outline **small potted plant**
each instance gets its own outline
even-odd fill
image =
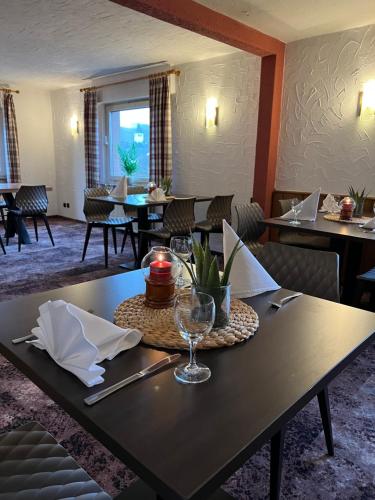
[[[170,177],[163,177],[161,180],[161,186],[159,186],[163,189],[165,196],[169,196],[171,194],[172,178]]]
[[[118,153],[120,158],[121,168],[123,172],[128,178],[130,184],[132,180],[132,176],[137,170],[139,165],[138,162],[136,146],[134,142],[131,147],[127,150],[118,145],[117,150],[118,148]]]
[[[190,275],[192,283],[192,287],[198,292],[202,292],[212,296],[214,300],[216,310],[215,317],[214,328],[223,328],[229,323],[230,313],[230,298],[231,286],[229,282],[230,272],[236,255],[240,248],[241,239],[238,240],[225,266],[223,273],[220,273],[218,264],[217,257],[212,255],[209,246],[207,238],[204,247],[192,237],[192,243],[195,266],[191,263],[186,263],[183,259],[179,258],[187,269]]]
[[[353,199],[355,203],[355,207],[353,213],[353,217],[359,217],[359,218],[363,216],[364,204],[366,198],[368,193],[365,192],[365,188],[363,188],[362,192],[357,191],[352,187],[354,186],[349,186],[348,190],[349,194],[349,196]]]

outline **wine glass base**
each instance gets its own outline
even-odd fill
[[[300,225],[301,223],[301,222],[297,220],[297,221],[292,220],[288,222],[290,223],[288,224],[296,225]]]
[[[205,365],[201,363],[197,363],[194,368],[187,368],[190,366],[187,364],[177,366],[174,371],[174,375],[177,381],[181,383],[188,384],[196,384],[204,382],[208,380],[211,376],[211,372],[209,368]]]

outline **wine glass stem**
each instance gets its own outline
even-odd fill
[[[188,368],[191,369],[192,369],[196,368],[197,364],[196,363],[196,350],[197,342],[195,341],[190,340],[189,343],[190,352],[190,356]]]

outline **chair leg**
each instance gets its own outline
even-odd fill
[[[132,226],[130,226],[129,232],[132,246],[134,258],[135,262],[137,262],[137,252],[135,240],[134,234]]]
[[[114,227],[110,228],[112,229],[112,236],[114,248],[115,254],[117,254],[117,241],[116,228]]]
[[[1,236],[0,237],[0,245],[2,250],[5,256],[6,252]]]
[[[84,245],[82,257],[81,261],[83,262],[85,258],[89,241],[93,225],[91,224],[87,224],[87,228],[86,233]]]
[[[4,226],[4,228],[6,223],[5,219],[4,210],[1,206],[0,209],[1,219]]]
[[[330,408],[329,403],[328,388],[326,387],[317,395],[319,404],[320,412],[323,426],[325,437],[328,454],[331,456],[334,456],[334,449],[332,429],[331,420]]]
[[[108,266],[108,228],[109,230],[108,226],[104,226],[103,229],[103,238],[104,246],[105,264],[106,269]]]
[[[21,250],[21,243],[22,225],[22,218],[21,216],[17,216],[16,219],[17,228],[18,242],[18,252],[22,251]]]
[[[34,216],[33,219],[35,234],[36,240],[38,243],[38,230],[37,221],[37,217]]]
[[[121,249],[121,253],[123,253],[125,246],[127,238],[129,232],[129,228],[128,225],[125,229],[125,230],[122,243]]]
[[[270,500],[279,500],[280,492],[282,473],[283,451],[285,431],[285,428],[283,428],[271,438],[271,459],[270,482]]]
[[[55,246],[55,245],[51,231],[48,220],[47,216],[44,214],[41,215],[41,216],[44,222],[47,229],[48,234],[50,238],[52,245]]]

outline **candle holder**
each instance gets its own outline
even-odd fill
[[[341,200],[339,204],[340,208],[340,220],[351,220],[353,215],[353,212],[356,206],[354,199],[348,196],[346,196]]]
[[[152,247],[150,252],[144,257],[141,263],[141,268],[143,269],[146,283],[145,305],[151,308],[160,309],[171,307],[174,301],[175,287],[175,283],[179,268],[179,263],[177,257],[171,252],[170,248],[162,246]]]

